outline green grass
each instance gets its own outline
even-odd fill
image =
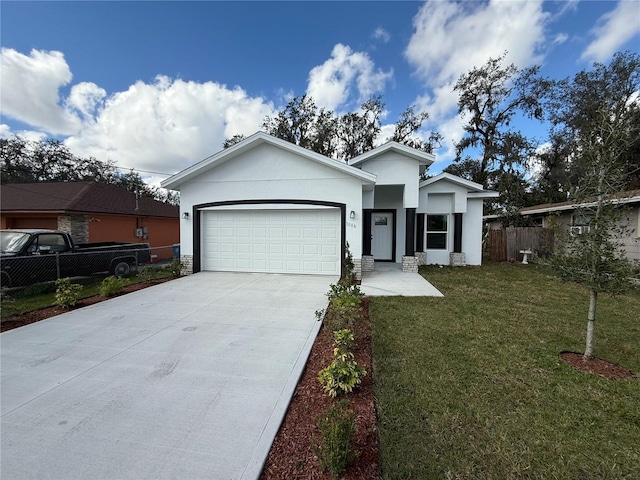
[[[370,300],[370,313],[373,325],[374,386],[377,405],[381,476],[385,479],[640,479],[640,379],[610,381],[594,375],[577,372],[558,358],[560,350],[583,351],[588,305],[587,289],[558,281],[547,269],[531,264],[489,264],[479,267],[452,268],[422,267],[421,273],[443,293],[445,298],[377,297]],[[616,299],[599,295],[594,354],[640,373],[640,294],[636,292]]]
[[[54,281],[49,283],[33,285],[20,289],[11,290],[2,294],[2,303],[0,311],[1,318],[6,318],[16,314],[20,314],[55,305],[55,293],[56,289]],[[169,265],[164,267],[150,267],[147,274],[137,275],[133,275],[125,278],[125,286],[150,280],[164,278],[172,276]],[[75,283],[81,283],[83,287],[80,298],[85,298],[100,294],[100,285],[106,276],[93,276],[88,278],[78,279]]]

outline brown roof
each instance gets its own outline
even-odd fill
[[[108,184],[96,182],[42,182],[40,183],[10,184],[0,186],[1,198],[0,208],[2,212],[19,211],[31,211],[35,212],[58,211],[73,213],[92,213],[179,218],[179,207],[160,202],[148,197],[141,197],[138,201],[138,207],[136,211],[136,198],[135,194]]]
[[[529,212],[539,213],[543,211],[548,211],[572,209],[578,206],[576,202],[570,200],[565,202],[542,204],[523,208],[518,211],[522,214],[526,214]],[[640,189],[636,190],[625,191],[608,197],[609,200],[620,200],[626,204],[625,200],[630,201],[637,201],[636,197],[640,197]]]

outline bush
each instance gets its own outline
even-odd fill
[[[56,280],[55,284],[56,288],[55,299],[55,305],[62,308],[68,308],[77,304],[80,297],[83,286],[76,283],[72,283],[69,277]]]
[[[177,259],[174,259],[165,267],[173,277],[179,277],[184,267],[184,264]]]
[[[99,290],[101,295],[107,297],[112,297],[121,293],[123,289],[126,282],[124,278],[113,276],[109,276],[101,282]]]
[[[334,398],[338,395],[352,392],[362,381],[361,377],[366,376],[366,370],[356,362],[355,357],[351,350],[354,343],[354,337],[352,332],[348,329],[340,330],[334,332],[334,345],[333,360],[330,365],[319,372],[318,379],[323,386],[325,392]]]
[[[350,462],[356,458],[357,454],[351,447],[351,441],[355,432],[355,414],[352,410],[348,409],[349,401],[343,400],[336,405],[329,408],[326,415],[317,420],[317,424],[322,436],[321,442],[319,445],[314,441],[314,452],[318,457],[320,470],[329,472],[331,476],[336,477],[346,470]]]
[[[137,275],[137,279],[141,282],[150,282],[156,279],[157,278],[156,269],[152,267],[146,266],[148,267],[142,267],[139,271]]]
[[[8,317],[16,313],[16,303],[17,305],[16,299],[4,293],[0,293],[0,309],[3,318]]]
[[[336,284],[332,284],[328,293],[329,305],[325,317],[325,321],[331,330],[354,329],[359,321],[363,318],[361,310],[361,302],[363,295],[358,286],[341,281]]]

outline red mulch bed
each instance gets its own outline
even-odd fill
[[[585,361],[581,353],[565,351],[560,353],[560,358],[578,371],[592,373],[611,380],[632,378],[636,376],[632,371],[624,367],[606,360],[595,357]]]
[[[262,473],[261,480],[322,479],[331,479],[330,474],[319,472],[317,458],[313,451],[312,440],[321,438],[316,423],[317,418],[327,413],[327,408],[337,402],[324,392],[317,378],[318,372],[331,363],[333,348],[333,333],[323,326],[320,331],[311,351],[310,357],[293,397],[282,425],[275,439]],[[371,330],[368,315],[368,298],[363,300],[363,312],[366,318],[360,331],[354,332],[357,344],[354,352],[356,361],[368,371],[360,387],[352,393],[345,396],[350,402],[350,407],[356,414],[356,433],[351,446],[360,453],[340,479],[349,480],[378,479],[378,455],[375,411],[373,390],[371,344]]]

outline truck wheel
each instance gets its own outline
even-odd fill
[[[0,288],[7,288],[11,287],[11,283],[9,275],[3,272],[2,273],[0,277]]]
[[[113,274],[119,277],[120,277],[129,275],[131,268],[128,262],[124,261],[120,261],[115,264],[115,265],[113,269]]]

